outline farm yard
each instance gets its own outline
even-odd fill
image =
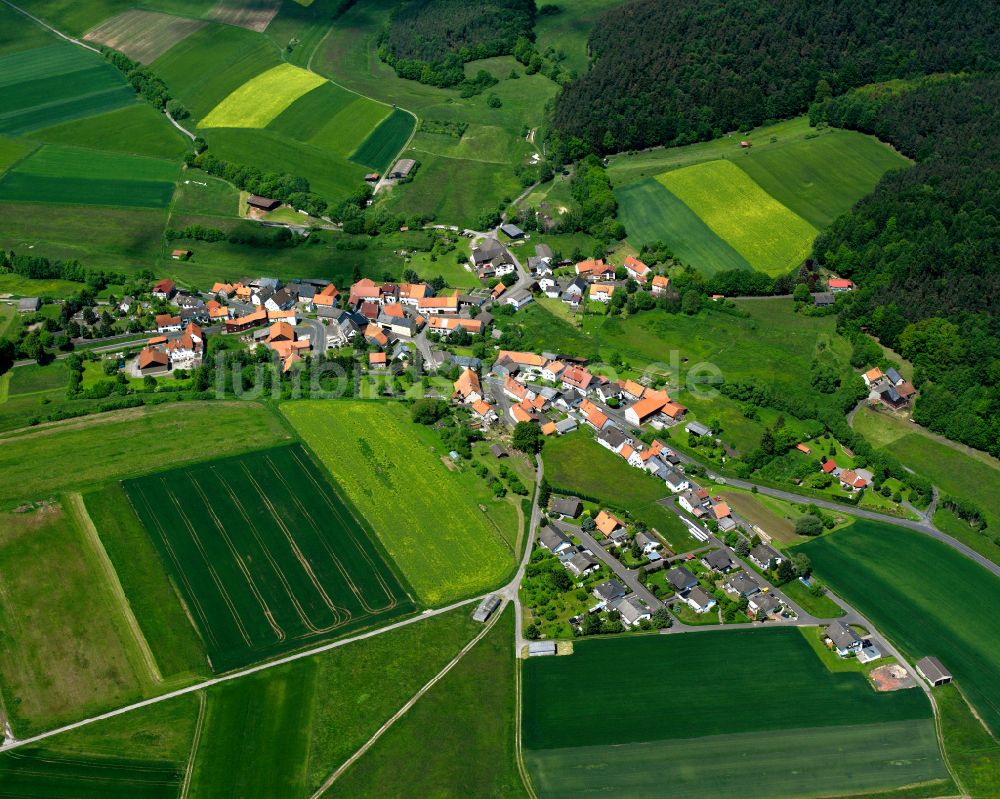
[[[575,641],[573,656],[530,659],[524,663],[523,731],[526,763],[541,797],[545,799],[602,791],[647,796],[667,782],[679,797],[713,796],[772,799],[870,792],[948,778],[939,752],[930,704],[919,689],[879,695],[859,673],[830,673],[796,629],[780,628],[771,630],[701,632],[697,635],[651,636]],[[670,673],[671,690],[624,692],[608,685],[594,691],[592,677],[624,663],[640,674]],[[796,675],[796,681],[762,679],[758,667],[779,663],[783,672]],[[705,685],[713,685],[713,700],[691,705],[691,696],[704,695]],[[592,723],[579,723],[579,702],[586,702]],[[747,757],[725,757],[743,751]]]
[[[172,47],[205,25],[205,21],[185,18],[174,15],[139,9],[131,9],[105,21],[86,33],[84,40],[98,43],[122,52],[140,63],[149,64]]]
[[[443,451],[435,452],[419,437],[404,408],[395,403],[300,401],[281,405],[281,411],[328,468],[349,499],[371,525],[378,538],[424,605],[437,605],[490,589],[505,580],[514,567],[515,555],[507,541],[514,523],[508,502],[495,502],[496,511],[476,502],[483,494],[481,481],[471,472],[453,473],[442,462]]]
[[[406,613],[414,607],[360,525],[301,446],[293,446],[182,468],[125,482],[126,493],[149,532],[193,616],[215,671],[222,671],[298,647],[318,638],[333,636]]]
[[[811,558],[815,571],[839,595],[859,609],[902,650],[914,659],[934,654],[952,671],[973,708],[995,735],[1000,726],[1000,665],[996,656],[1000,642],[1000,623],[995,614],[970,612],[970,608],[991,607],[1000,600],[1000,580],[953,549],[925,535],[879,522],[858,519],[848,528],[796,547]]]

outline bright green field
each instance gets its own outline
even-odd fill
[[[721,160],[696,165],[657,176],[658,180],[697,215],[721,238],[729,244],[756,269],[774,275],[785,273],[800,263],[808,253],[817,231],[814,227],[769,195],[744,172],[729,161]]]
[[[117,70],[97,55],[69,44],[58,43],[0,57],[0,133],[17,134],[104,112],[136,103],[134,90],[125,84]]]
[[[200,128],[227,127],[263,128],[300,97],[323,83],[324,79],[316,74],[284,62],[256,76],[231,93],[200,121]]]
[[[619,456],[598,445],[589,428],[585,428],[559,437],[548,438],[542,452],[547,482],[555,488],[600,498],[630,512],[634,518],[643,520],[662,535],[676,552],[683,552],[694,547],[695,541],[674,513],[656,503],[670,493],[662,482],[643,472],[630,466]]]
[[[279,420],[269,411],[256,403],[242,402],[194,402],[133,409],[54,424],[48,427],[0,435],[0,472],[6,476],[0,484],[0,507],[19,501],[46,497],[55,492],[81,488],[209,457],[219,457],[288,441],[290,436]],[[241,436],[217,436],[214,432],[227,427],[243,430]],[[202,445],[210,439],[212,446],[207,451]],[[92,456],[99,450],[100,458]]]
[[[225,98],[259,74],[280,63],[278,48],[267,38],[238,27],[215,24],[209,24],[182,41],[153,62],[152,69],[170,88],[172,94],[182,101],[196,120],[204,117]]]
[[[443,451],[434,452],[419,438],[405,408],[398,404],[342,401],[301,401],[282,405],[282,411],[331,472],[354,506],[367,518],[381,542],[424,604],[436,605],[494,587],[504,580],[514,565],[514,555],[489,515],[480,510],[474,499],[480,481],[471,471],[453,475],[442,462]]]
[[[354,161],[383,171],[390,166],[393,159],[406,142],[414,126],[414,121],[412,115],[395,108],[361,143],[350,157]]]
[[[302,446],[295,445],[177,469],[125,482],[125,492],[146,527],[194,619],[215,670],[223,671],[328,637],[394,618],[413,609],[401,586],[352,513]]]
[[[186,149],[187,140],[159,113],[148,104],[142,103],[84,119],[77,120],[36,131],[31,134],[31,139],[51,144],[71,145],[92,150],[105,150],[166,159],[179,159]]]
[[[1000,745],[983,727],[981,723],[972,713],[960,690],[961,686],[955,683],[935,689],[934,693],[941,719],[942,736],[948,760],[966,791],[973,797],[991,797],[1000,795]]]
[[[515,682],[518,665],[511,652],[514,625],[513,610],[507,609],[495,626],[441,681],[431,688],[373,747],[337,780],[324,796],[357,799],[386,799],[486,797],[517,799],[527,796],[515,761]]]
[[[179,170],[177,163],[164,160],[88,150],[60,145],[45,145],[0,178],[0,201],[150,207],[164,207],[169,204]]]
[[[995,614],[975,612],[975,608],[992,608],[1000,599],[1000,580],[948,546],[921,534],[878,522],[857,519],[849,528],[798,547],[811,557],[814,569],[837,593],[863,613],[913,659],[935,654],[952,673],[977,712],[994,731],[1000,728],[1000,618]]]
[[[649,178],[615,189],[621,213],[630,241],[635,245],[661,240],[667,242],[677,257],[706,274],[733,269],[751,269],[749,262],[717,234],[693,211],[656,179]]]

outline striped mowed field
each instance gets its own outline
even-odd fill
[[[299,444],[173,470],[124,482],[125,492],[148,531],[190,611],[216,671],[223,671],[407,613],[414,607],[394,573],[319,466]]]
[[[294,102],[309,91],[326,82],[324,78],[314,73],[283,62],[249,80],[226,97],[201,121],[200,126],[205,128],[226,127],[264,128]]]

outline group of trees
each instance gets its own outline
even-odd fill
[[[482,0],[473,4],[463,0],[411,0],[400,5],[393,13],[389,23],[380,35],[378,52],[381,59],[393,67],[399,76],[435,86],[450,87],[465,83],[464,64],[470,61],[510,54],[521,39],[532,40],[535,12],[535,0]]]
[[[874,134],[917,161],[913,168],[887,174],[871,193],[817,238],[813,257],[836,273],[851,278],[862,287],[838,302],[840,329],[849,334],[864,328],[914,363],[914,383],[920,392],[913,409],[914,419],[932,430],[992,454],[1000,455],[1000,253],[996,247],[1000,236],[1000,180],[1000,77],[934,77],[907,85],[867,89],[817,103],[810,111],[813,122],[840,125]]]
[[[0,250],[0,273],[12,273],[26,278],[37,279],[58,279],[86,284],[93,292],[98,292],[110,284],[120,284],[128,282],[129,278],[121,273],[86,268],[76,259],[65,261],[34,255],[18,254],[11,250],[6,252]],[[140,278],[152,278],[152,272],[144,271]]]
[[[130,58],[123,53],[109,48],[104,48],[105,58],[118,69],[133,88],[141,97],[159,109],[165,109],[176,119],[182,119],[190,115],[187,109],[177,100],[172,98],[166,84],[148,67]]]
[[[251,223],[242,223],[229,232],[197,224],[190,225],[178,230],[168,228],[164,233],[164,238],[168,241],[181,239],[212,242],[227,241],[233,244],[242,244],[257,248],[282,249],[296,246],[304,242],[312,244],[319,243],[319,238],[315,232],[307,238],[295,235],[287,228],[283,227],[271,229],[261,228]]]
[[[785,0],[638,0],[611,9],[595,24],[588,43],[595,62],[591,70],[566,88],[555,104],[554,125],[561,139],[575,140],[597,152],[610,152],[654,146],[686,144],[804,112],[813,99],[877,81],[935,73],[994,68],[1000,51],[1000,30],[983,22],[996,12],[989,0],[974,0],[956,5],[943,5],[932,0],[887,0],[881,3],[851,0],[814,4]]]

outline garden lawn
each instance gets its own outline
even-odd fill
[[[131,58],[144,64],[149,64],[172,47],[205,25],[204,21],[139,9],[131,9],[105,21],[88,31],[84,39],[121,51]]]
[[[772,275],[783,274],[795,267],[808,255],[817,232],[816,228],[768,194],[744,172],[729,160],[719,160],[696,165],[657,176],[658,180],[697,215],[721,238],[729,244],[756,269]]]
[[[129,503],[120,483],[112,483],[84,495],[86,509],[97,530],[107,553],[164,680],[171,681],[191,676],[204,677],[210,673],[203,644],[192,626],[149,535]]]
[[[647,179],[617,188],[615,192],[619,204],[621,221],[625,226],[630,242],[635,246],[657,241],[666,242],[677,258],[706,274],[733,269],[751,269],[749,261],[715,232],[695,213],[657,179]]]
[[[143,664],[136,641],[129,632],[123,612],[105,577],[96,548],[88,539],[74,502],[48,504],[38,509],[0,514],[0,677],[6,714],[16,734],[22,738],[140,698],[152,686],[152,679]]]
[[[60,491],[78,489],[210,457],[217,457],[286,442],[291,438],[279,419],[263,406],[248,401],[214,402],[169,403],[169,404],[118,411],[66,421],[0,435],[0,471],[5,478],[0,484],[0,508],[19,501],[46,497]],[[237,429],[242,431],[239,436],[216,436],[218,429]],[[203,445],[207,440],[213,443],[207,451]]]
[[[629,466],[622,458],[599,445],[587,429],[581,429],[560,437],[547,439],[542,452],[546,478],[554,490],[592,498],[611,508],[626,511],[660,533],[675,552],[684,552],[692,548],[696,543],[683,524],[673,512],[659,504],[658,500],[671,495],[661,481],[642,471]]]
[[[424,604],[437,605],[493,588],[503,582],[514,567],[514,554],[487,507],[478,505],[475,498],[481,494],[479,478],[470,471],[452,473],[442,461],[443,451],[436,452],[421,438],[403,406],[394,403],[343,401],[300,401],[281,405],[282,412],[334,476],[352,504],[367,519],[387,551]]]
[[[273,120],[300,97],[325,82],[322,76],[283,62],[249,80],[222,100],[200,123],[201,128],[228,127],[264,128]]]
[[[168,122],[165,116],[146,103],[129,106],[92,117],[73,121],[36,131],[31,134],[32,139],[51,144],[73,145],[91,150],[103,150],[164,159],[180,159],[186,149],[188,140]]]
[[[1000,729],[1000,619],[995,614],[970,612],[970,608],[994,606],[1000,599],[1000,580],[953,549],[925,535],[879,522],[856,520],[849,528],[796,547],[810,556],[815,571],[839,595],[865,615],[914,661],[926,655],[936,655],[953,674],[981,718],[994,730]]]
[[[474,797],[503,797],[510,799],[527,796],[517,768],[515,673],[520,664],[512,656],[510,647],[514,629],[513,609],[508,608],[496,625],[441,681],[429,690],[378,742],[337,780],[324,796],[381,799],[407,799],[419,796],[447,798]]]

